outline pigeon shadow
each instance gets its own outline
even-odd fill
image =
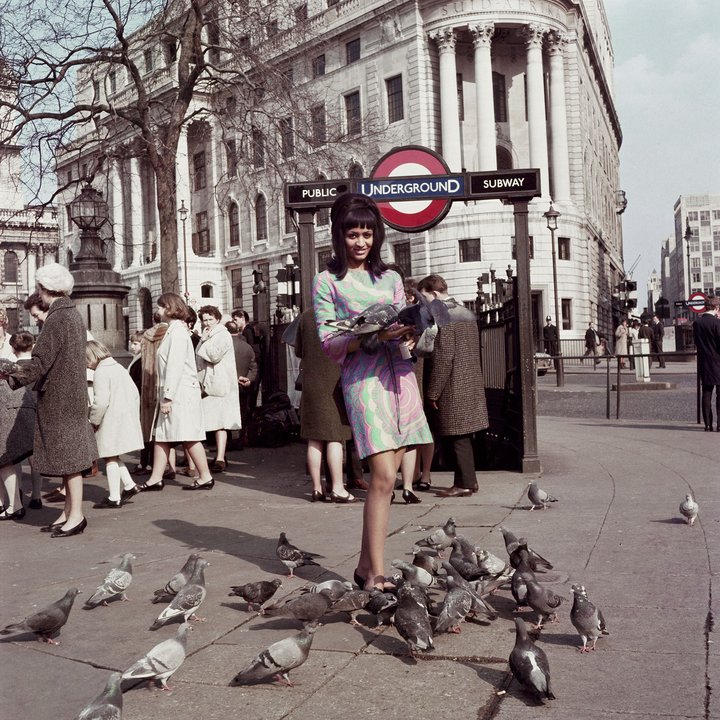
[[[0,644],[5,644],[12,643],[17,641],[25,643],[26,642],[40,642],[39,638],[31,631],[23,631],[7,636],[9,637],[0,637]],[[56,634],[51,638],[57,642],[60,642],[55,639],[59,636]],[[43,642],[44,645],[47,644]]]
[[[561,646],[578,647],[579,636],[577,634],[563,633],[545,633],[541,631],[534,631],[532,635],[536,641],[542,641],[543,644]]]
[[[249,607],[249,603],[227,602],[221,602],[220,606],[235,610],[241,612],[254,614],[258,614]]]
[[[687,524],[684,519],[673,517],[675,518],[668,518],[662,519],[652,520],[650,521],[654,523],[671,524]]]
[[[499,690],[506,683],[508,676],[507,670],[502,670],[495,667],[474,662],[467,660],[458,660],[457,664],[468,668],[476,673],[478,679]]]
[[[271,630],[275,629],[280,630],[293,630],[302,629],[305,623],[301,620],[288,616],[282,617],[269,618],[263,622],[255,623],[250,626],[250,630]],[[263,618],[266,616],[258,616],[258,618]]]

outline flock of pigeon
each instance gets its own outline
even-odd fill
[[[503,560],[458,534],[453,517],[413,546],[413,563],[395,559],[392,565],[399,573],[388,578],[385,589],[366,590],[335,578],[303,589],[300,595],[280,605],[267,605],[282,585],[280,578],[232,586],[229,594],[246,600],[248,609],[270,617],[289,616],[303,623],[303,631],[269,645],[229,682],[233,686],[278,681],[290,686],[289,672],[303,664],[309,655],[314,635],[326,613],[347,612],[351,624],[359,624],[356,615],[362,611],[376,615],[376,626],[393,625],[405,642],[410,655],[434,650],[433,638],[442,633],[459,633],[463,620],[494,621],[499,616],[488,599],[501,588],[509,586],[518,613],[529,607],[539,618],[533,629],[539,632],[546,621],[557,621],[557,609],[565,599],[537,580],[537,574],[553,568],[552,564],[529,546],[527,540],[500,526],[509,560]],[[206,596],[204,570],[210,563],[195,553],[190,555],[181,569],[150,599],[154,603],[168,603],[148,629],[155,630],[171,622],[180,622],[176,635],[157,644],[123,673],[112,672],[102,693],[83,709],[75,720],[121,720],[123,691],[143,680],[167,690],[167,681],[184,663],[191,620],[202,621],[196,614]],[[547,655],[531,638],[523,619],[515,617],[516,641],[508,660],[514,678],[540,702],[554,698]],[[79,589],[71,587],[62,598],[18,623],[7,625],[0,634],[34,633],[40,641],[58,645],[53,638],[66,623]],[[602,613],[589,599],[583,585],[572,585],[573,603],[570,618],[582,641],[580,652],[594,651],[598,638],[609,633]],[[118,599],[123,600],[132,580],[132,554],[127,553],[85,602],[88,610]],[[293,577],[295,568],[316,564],[316,555],[297,548],[281,532],[275,554]],[[547,507],[558,500],[532,482],[527,486],[531,509]],[[689,494],[680,506],[680,512],[691,527],[698,514],[698,505]],[[438,592],[444,591],[441,601],[434,600]]]

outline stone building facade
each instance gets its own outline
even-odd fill
[[[305,19],[303,40],[299,43],[288,18],[280,18],[262,44],[263,53],[283,67],[293,91],[313,92],[320,101],[309,110],[313,144],[305,148],[293,132],[301,119],[288,117],[276,141],[287,158],[300,151],[310,155],[333,133],[343,135],[341,166],[324,165],[320,155],[311,175],[285,174],[288,181],[368,175],[379,158],[392,147],[411,144],[429,147],[442,155],[452,171],[539,167],[544,195],[530,203],[531,266],[534,324],[539,334],[545,315],[554,315],[550,232],[543,216],[551,201],[561,214],[556,234],[558,283],[564,338],[581,338],[590,320],[606,331],[612,331],[612,289],[624,277],[621,218],[626,203],[620,186],[618,153],[622,138],[614,101],[612,44],[602,0],[455,0],[451,2],[354,0],[308,0],[294,15]],[[276,273],[295,252],[296,227],[284,208],[281,185],[261,157],[262,138],[233,135],[221,113],[200,111],[223,105],[222,99],[201,93],[195,95],[192,118],[181,136],[177,167],[178,204],[189,210],[184,221],[178,216],[180,285],[194,303],[216,302],[224,311],[236,306],[252,307],[253,271],[263,273],[273,308],[277,291]],[[82,178],[91,166],[95,187],[105,193],[111,211],[107,247],[112,264],[131,288],[128,311],[130,330],[147,325],[153,301],[161,291],[157,250],[158,223],[153,175],[144,159],[123,151],[100,164],[79,150],[57,158],[58,175],[65,179]],[[389,229],[385,256],[417,279],[432,271],[444,275],[454,296],[469,304],[475,302],[479,277],[491,271],[504,278],[506,267],[514,265],[512,208],[495,201],[456,203],[439,226],[413,236]],[[137,48],[151,57],[148,71],[157,94],[174,81],[174,60],[159,48]],[[328,216],[322,212],[316,219],[316,265],[322,269],[329,252]],[[132,91],[115,72],[101,79],[100,91],[116,102]],[[65,254],[77,250],[77,234],[61,206],[59,219]],[[127,147],[134,140],[129,136],[117,139]],[[59,203],[72,201],[70,192]]]

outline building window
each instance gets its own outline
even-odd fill
[[[109,83],[110,91],[111,93],[115,93],[117,88],[117,84],[116,73],[114,72],[110,72],[108,77],[109,79]]]
[[[201,286],[201,298],[213,298],[213,286],[207,283],[202,285]]]
[[[457,93],[458,111],[459,119],[461,122],[464,121],[464,98],[463,77],[461,73],[458,73],[456,76]]]
[[[312,142],[315,147],[325,144],[326,140],[326,132],[325,109],[324,105],[317,105],[311,109],[311,132]]]
[[[558,237],[558,244],[557,248],[558,252],[558,259],[563,260],[570,260],[570,238],[564,237]]]
[[[278,19],[274,19],[269,21],[266,25],[266,34],[269,39],[277,35],[279,31]]]
[[[255,205],[256,237],[257,242],[266,241],[268,237],[267,218],[267,204],[266,199],[263,194],[258,194]]]
[[[177,55],[178,45],[176,39],[172,39],[168,40],[163,43],[163,53],[166,65],[169,66],[177,60]]]
[[[492,75],[495,122],[507,122],[507,101],[505,77],[501,73],[493,72]]]
[[[700,224],[704,226],[709,226],[710,224],[710,212],[708,211],[700,211],[699,216],[700,220]]]
[[[360,134],[362,127],[360,108],[360,92],[356,91],[345,96],[346,123],[347,127],[347,135],[354,136]]]
[[[352,64],[360,59],[360,38],[357,38],[347,43],[346,44],[346,64]]]
[[[312,73],[314,78],[325,75],[326,62],[325,53],[315,57],[312,62]]]
[[[359,163],[353,163],[350,167],[348,173],[348,178],[364,178],[364,171],[362,167]]]
[[[460,262],[477,262],[481,261],[481,243],[480,238],[459,239],[459,254]]]
[[[698,215],[697,211],[689,211],[687,214],[687,220],[696,222],[698,219]]]
[[[411,250],[411,242],[404,242],[402,243],[398,243],[393,246],[395,263],[400,269],[405,278],[412,277]]]
[[[4,260],[3,283],[19,283],[18,264],[18,259],[16,253],[12,251],[7,251],[4,255]]]
[[[295,22],[300,23],[306,21],[308,17],[308,9],[307,2],[303,4],[298,6],[294,8]]]
[[[404,118],[404,109],[403,94],[402,75],[398,75],[386,80],[387,103],[388,111],[388,123],[398,122]]]
[[[230,139],[225,142],[226,153],[227,171],[229,176],[234,177],[237,175],[238,167],[237,144],[235,139]]]
[[[282,153],[282,158],[287,159],[293,156],[295,152],[294,141],[294,125],[292,116],[280,119],[281,154]]]
[[[232,248],[240,245],[240,232],[239,209],[237,203],[234,202],[230,204],[228,213],[229,221],[229,244]]]
[[[534,259],[534,240],[533,236],[529,236],[529,255],[531,260]],[[516,254],[516,241],[515,236],[511,236],[511,251],[512,259],[517,259]]]
[[[561,301],[561,306],[562,328],[564,330],[572,330],[572,300],[568,298],[562,298]]]
[[[692,257],[690,260],[690,267],[693,268],[700,268],[700,258],[698,257]]]
[[[231,269],[231,281],[232,303],[233,308],[242,306],[243,302],[242,275],[242,268]]]
[[[211,250],[208,220],[208,215],[206,211],[196,213],[195,218],[195,242],[193,243],[196,254],[203,256],[209,255]]]
[[[265,166],[265,155],[264,138],[262,133],[259,129],[255,128],[252,131],[253,155],[253,165],[257,168],[261,168]]]
[[[713,261],[712,256],[707,256],[703,255],[703,266],[706,267],[712,267],[713,265]]]
[[[286,208],[284,217],[285,221],[284,226],[285,230],[285,234],[290,234],[296,232],[296,227],[294,219],[294,213],[290,208]]]
[[[321,272],[327,269],[327,264],[332,257],[332,249],[323,249],[317,252],[317,271]]]
[[[144,58],[145,72],[148,73],[152,71],[154,66],[153,54],[152,49],[145,49],[143,56]]]
[[[328,8],[338,4],[339,0],[327,0],[327,6]]]
[[[194,189],[196,190],[205,189],[207,180],[206,175],[206,163],[205,152],[201,151],[193,155],[193,167]]]

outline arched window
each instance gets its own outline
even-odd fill
[[[210,284],[202,284],[201,287],[201,297],[206,298],[213,298],[213,286]]]
[[[510,152],[505,148],[501,146],[497,146],[496,150],[497,168],[498,170],[502,170],[513,169],[513,165],[512,156]]]
[[[231,201],[228,212],[229,222],[229,245],[232,247],[240,245],[240,234],[239,211],[237,203]]]
[[[360,178],[364,177],[364,171],[361,165],[355,162],[351,164],[348,173],[348,178]]]
[[[263,194],[258,194],[255,204],[256,236],[257,242],[268,240],[267,214],[267,204],[266,199]]]
[[[12,251],[7,251],[4,256],[4,264],[3,281],[6,283],[18,283],[18,259],[16,253]]]

